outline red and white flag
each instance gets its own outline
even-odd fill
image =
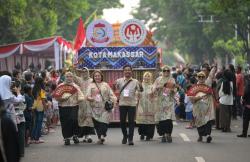
[[[74,64],[77,64],[78,56],[77,58],[78,54],[78,50],[82,49],[80,48],[84,46],[85,46],[86,40],[86,33],[84,28],[84,24],[82,20],[82,18],[80,18],[79,21],[77,31],[74,42]]]

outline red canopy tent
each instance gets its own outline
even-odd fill
[[[22,69],[27,69],[30,64],[33,63],[36,67],[39,63],[43,69],[44,67],[45,60],[51,61],[55,68],[58,69],[62,68],[64,65],[64,60],[66,59],[68,52],[69,54],[72,50],[72,46],[70,42],[59,36],[54,36],[56,37],[52,37],[35,40],[27,41],[25,42],[6,45],[0,46],[0,71],[5,71],[3,70],[11,71],[13,70],[15,65],[19,63],[20,64]]]

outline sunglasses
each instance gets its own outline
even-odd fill
[[[170,70],[169,70],[164,69],[164,70],[161,71],[165,72],[170,72]]]
[[[205,76],[198,76],[198,78],[205,78]]]

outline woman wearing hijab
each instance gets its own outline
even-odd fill
[[[139,126],[138,130],[140,137],[141,140],[144,140],[145,136],[147,141],[151,140],[153,138],[155,129],[155,121],[154,117],[155,113],[155,99],[156,99],[154,95],[152,90],[153,86],[152,81],[153,77],[151,72],[145,72],[143,76],[143,83],[142,81],[143,92],[140,92],[139,96],[139,100],[137,113],[136,122]]]
[[[58,102],[59,108],[60,120],[62,129],[62,133],[65,143],[63,144],[67,145],[70,145],[70,139],[73,135],[73,140],[75,144],[79,143],[78,137],[78,112],[79,102],[84,101],[85,97],[81,91],[79,86],[77,86],[74,82],[73,78],[73,74],[70,72],[66,72],[65,77],[65,81],[57,87],[54,93],[58,93],[62,94],[57,97],[56,98]],[[67,92],[65,89],[67,88],[71,88],[72,90],[71,92]]]
[[[93,72],[93,81],[89,86],[87,92],[87,99],[90,103],[90,105],[92,109],[94,125],[98,138],[98,144],[103,144],[107,135],[108,125],[112,116],[112,111],[107,111],[105,108],[105,102],[109,100],[115,102],[117,99],[109,85],[105,82],[103,80],[103,76],[101,72],[97,70]]]
[[[89,101],[84,101],[86,102],[80,102],[79,105],[78,117],[79,133],[78,137],[80,137],[80,138],[84,137],[83,142],[93,143],[92,142],[91,134],[92,135],[96,134],[95,133],[94,126],[92,118],[92,110],[89,104]],[[84,67],[83,69],[79,70],[78,71],[78,76],[75,77],[75,83],[79,86],[80,86],[82,93],[86,96],[88,87],[93,81],[94,80],[90,77],[88,68]]]
[[[3,109],[7,111],[6,112],[7,116],[12,119],[17,128],[17,125],[16,114],[14,104],[19,104],[17,103],[25,102],[25,100],[24,96],[22,96],[20,92],[21,88],[19,87],[12,87],[13,89],[11,90],[11,77],[7,75],[4,75],[0,77],[0,96],[4,104]],[[17,95],[15,96],[12,92],[12,91],[16,93]]]
[[[204,95],[192,96],[190,96],[190,99],[193,104],[193,115],[195,119],[195,124],[197,127],[198,133],[199,135],[198,142],[202,142],[203,138],[201,137],[206,136],[207,136],[207,143],[210,143],[212,140],[211,133],[212,127],[212,123],[215,119],[214,100],[212,93],[208,93]],[[212,83],[212,80],[215,74],[216,68],[214,67],[210,72],[208,77],[206,77],[206,74],[202,71],[197,74],[197,80],[198,80],[197,84],[204,84],[210,87],[211,87]]]
[[[157,105],[155,117],[155,121],[158,123],[157,130],[160,136],[162,136],[162,142],[172,142],[172,138],[171,136],[173,128],[173,125],[172,120],[174,116],[174,110],[175,100],[174,98],[176,94],[175,89],[175,81],[172,77],[170,72],[170,68],[168,66],[164,66],[162,69],[163,75],[158,77],[155,81],[153,85],[153,92],[156,93],[156,105]]]
[[[232,74],[228,69],[223,72],[223,78],[221,86],[219,92],[220,111],[220,118],[219,116],[220,122],[220,127],[222,130],[222,132],[229,132],[231,131],[230,127],[231,121],[231,110],[233,103],[233,85],[232,78]]]

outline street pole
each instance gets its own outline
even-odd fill
[[[237,24],[233,25],[236,27],[234,27],[235,29],[235,38],[237,41]]]
[[[250,24],[249,26],[250,20],[250,16],[248,16],[248,20],[247,31],[248,35],[247,36],[248,44],[249,46],[250,35],[250,31],[249,33],[250,29]]]

